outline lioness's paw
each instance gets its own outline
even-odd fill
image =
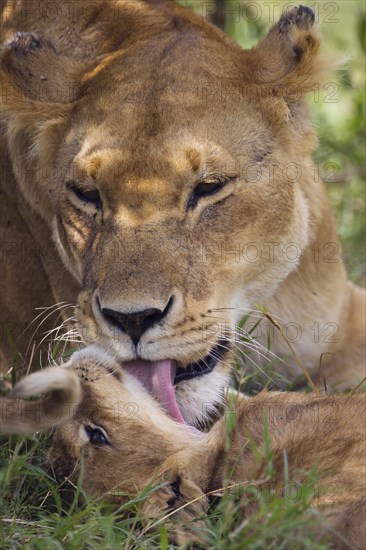
[[[289,32],[291,26],[295,25],[298,29],[309,30],[313,25],[315,21],[315,15],[314,11],[310,8],[300,5],[299,7],[295,7],[290,10],[282,16],[279,22],[279,26],[280,32],[284,33]]]

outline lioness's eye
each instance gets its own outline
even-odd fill
[[[201,197],[209,196],[214,194],[220,191],[226,184],[235,179],[231,177],[229,178],[214,178],[209,181],[199,183],[194,190],[189,200],[188,204],[188,208],[193,208]]]
[[[108,445],[109,443],[106,436],[100,428],[96,428],[89,425],[85,426],[85,430],[89,438],[90,443],[95,444],[104,445]]]
[[[215,193],[221,189],[225,184],[227,182],[223,181],[215,181],[213,182],[205,182],[200,184],[195,188],[194,193],[195,197],[200,198],[198,197],[204,196],[211,195]]]
[[[83,189],[74,185],[70,187],[72,190],[78,198],[85,202],[94,204],[99,205],[101,201],[100,195],[98,190],[94,189]]]

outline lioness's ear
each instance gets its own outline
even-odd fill
[[[0,55],[0,68],[1,90],[0,100],[2,113],[4,114],[4,127],[14,173],[22,190],[24,195],[43,218],[51,223],[53,215],[52,205],[44,187],[49,186],[54,167],[54,161],[68,121],[68,116],[78,96],[79,83],[89,63],[85,65],[58,54],[52,44],[32,33],[18,33],[2,47]]]
[[[11,109],[12,104],[19,109],[23,103],[26,109],[27,100],[32,102],[34,108],[38,102],[42,104],[41,108],[45,113],[45,104],[68,104],[76,98],[81,74],[85,69],[84,65],[57,53],[52,43],[40,37],[34,33],[16,33],[13,38],[3,46],[1,54],[1,75],[3,83],[2,98],[5,111]]]
[[[50,367],[34,373],[22,379],[14,388],[9,397],[4,398],[0,400],[0,432],[7,433],[18,433],[27,434],[45,430],[69,420],[73,407],[78,405],[81,399],[81,386],[79,378],[72,369],[63,367]],[[41,394],[46,394],[43,398],[33,401],[23,401],[23,399],[35,396]]]
[[[304,95],[316,87],[328,68],[329,60],[319,55],[320,39],[314,26],[315,20],[314,12],[308,7],[299,6],[287,11],[273,27],[262,41],[248,53],[248,61],[251,67],[250,76],[252,83],[271,88],[286,98]]]

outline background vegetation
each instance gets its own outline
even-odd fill
[[[78,506],[78,495],[71,504],[62,503],[58,493],[58,485],[46,466],[46,451],[49,439],[44,436],[0,438],[0,549],[109,549],[126,548],[146,549],[168,549],[167,532],[164,522],[154,531],[143,521],[138,512],[141,501],[138,499],[128,505],[129,517],[125,516],[126,510],[110,510],[102,503],[85,500],[83,506]],[[321,90],[319,96],[309,97],[313,104],[315,122],[320,138],[320,145],[315,157],[325,178],[331,202],[337,217],[339,231],[350,276],[355,282],[363,283],[365,279],[364,249],[365,221],[364,211],[365,205],[365,82],[366,14],[364,1],[309,2],[302,0],[303,4],[315,7],[324,38],[324,47],[349,59],[334,79],[336,93],[330,102],[329,94],[335,89]],[[304,484],[296,497],[281,498],[251,486],[245,497],[258,503],[258,512],[249,520],[242,521],[239,504],[228,494],[206,520],[206,547],[214,549],[327,549],[319,534],[319,524],[325,522],[321,516],[310,516],[308,510],[316,482],[310,475],[309,484]],[[209,12],[220,25],[245,48],[254,45],[278,16],[285,2],[226,0],[227,14],[213,14],[214,0],[180,0],[200,14]],[[225,0],[217,0],[219,5],[223,5]]]

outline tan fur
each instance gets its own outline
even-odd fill
[[[65,369],[65,387],[73,383],[69,374],[76,372],[80,378],[83,395],[72,419],[56,429],[50,453],[51,464],[60,480],[78,481],[82,470],[82,485],[87,494],[104,498],[120,503],[135,496],[149,484],[158,485],[164,481],[168,484],[150,496],[144,506],[147,514],[159,517],[174,510],[173,518],[181,522],[198,517],[208,509],[208,493],[221,493],[224,487],[231,486],[240,499],[244,488],[253,484],[264,491],[271,491],[286,498],[296,498],[293,490],[300,491],[310,472],[316,473],[316,479],[308,481],[314,495],[312,505],[327,514],[330,527],[324,531],[336,548],[344,548],[346,543],[355,548],[363,549],[365,542],[365,481],[366,477],[365,420],[366,394],[332,396],[294,393],[264,392],[253,398],[238,397],[225,414],[207,434],[191,433],[187,427],[172,421],[134,378],[123,372],[117,364],[101,350],[92,347],[76,354],[71,361],[71,369]],[[108,445],[90,442],[85,426],[102,427],[108,439]],[[35,388],[25,377],[18,393],[29,395]],[[243,505],[243,517],[255,513],[255,504],[249,498],[249,503]],[[273,476],[266,471],[268,451],[272,454]],[[44,379],[42,387],[45,392],[50,373],[40,372]],[[180,538],[188,535],[180,532]]]
[[[2,129],[2,193],[1,240],[5,242],[1,286],[1,327],[8,327],[25,362],[31,333],[22,331],[33,319],[36,307],[79,299],[77,313],[81,335],[85,343],[97,342],[124,362],[139,357],[149,360],[174,359],[183,367],[206,356],[222,335],[230,340],[241,317],[261,303],[284,324],[296,323],[302,334],[295,347],[304,364],[315,376],[321,361],[328,386],[352,387],[364,378],[364,293],[348,283],[339,249],[335,225],[322,183],[314,175],[311,157],[317,143],[304,97],[322,80],[327,60],[320,55],[320,41],[308,12],[294,7],[251,51],[243,51],[220,31],[188,11],[170,2],[95,0],[91,8],[75,0],[58,5],[58,17],[50,19],[41,1],[25,0],[17,4],[3,0],[3,37],[1,68],[3,124]],[[229,381],[229,355],[207,376],[177,384],[177,398],[184,416],[194,421],[219,398],[220,390]],[[172,305],[164,319],[142,335],[137,350],[128,335],[109,324],[102,315],[98,305],[126,313],[152,308],[163,310],[173,296]],[[230,179],[219,193],[200,199],[194,209],[186,206],[197,183],[216,176]],[[104,208],[82,203],[67,185],[71,183],[99,190]],[[275,367],[294,380],[301,372],[292,357]],[[271,351],[282,357],[289,352],[283,339],[274,333]],[[1,349],[3,366],[7,368],[14,352],[5,334]],[[57,315],[49,315],[41,331],[55,327]],[[289,165],[301,170],[295,182]],[[319,326],[320,337],[314,338],[313,325]],[[257,339],[266,346],[266,330]],[[328,338],[335,326],[335,339]],[[295,249],[299,257],[290,259]],[[252,259],[259,250],[258,262]]]
[[[77,406],[81,399],[81,387],[79,377],[70,369],[55,367],[50,367],[31,374],[17,384],[9,397],[0,398],[0,433],[19,433],[26,434],[46,430],[50,427],[63,423],[71,418],[74,413],[73,407]],[[31,401],[23,401],[23,399],[36,396],[46,392],[46,397]]]

